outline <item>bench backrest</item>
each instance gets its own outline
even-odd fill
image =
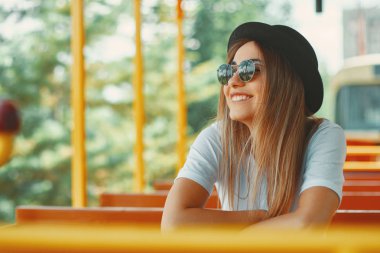
[[[339,209],[350,210],[380,210],[380,192],[363,192],[357,191],[359,192],[343,192],[343,196]]]
[[[346,180],[344,183],[343,188],[343,192],[352,192],[352,191],[356,192],[360,191],[361,192],[380,192],[380,180]]]
[[[116,207],[114,206],[121,207],[164,207],[167,196],[168,191],[159,191],[161,192],[147,193],[149,194],[139,193],[118,194],[102,193],[100,196],[100,206],[105,207]],[[214,193],[212,193],[205,206],[207,208],[216,208],[220,207],[218,196]]]
[[[157,207],[161,208],[164,207],[165,201],[167,196],[167,192],[156,192],[158,193],[140,194],[109,194],[105,193],[101,194],[100,199],[100,206],[105,207]],[[341,204],[339,209],[352,210],[380,210],[380,192],[373,191],[373,192],[352,191],[350,192],[343,192],[343,196]],[[205,207],[208,208],[220,208],[219,200],[216,194],[212,194],[209,199]]]
[[[161,208],[128,208],[124,207],[120,208],[81,208],[59,207],[24,206],[21,206],[16,209],[16,224],[39,223],[105,223],[110,224],[115,223],[119,224],[124,223],[153,224],[160,225],[163,209]],[[355,224],[380,225],[380,210],[338,210],[332,221],[332,225],[337,224]]]
[[[159,224],[161,220],[163,209],[161,208],[147,208],[125,207],[102,207],[80,208],[45,206],[21,206],[16,208],[16,224],[33,223],[48,223],[52,222],[57,223],[115,223],[119,224],[122,223],[134,223]]]

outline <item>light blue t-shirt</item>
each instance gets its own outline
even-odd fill
[[[336,192],[341,201],[344,178],[343,175],[343,166],[346,155],[346,142],[344,132],[341,127],[327,120],[323,120],[316,131],[311,138],[305,152],[302,171],[302,177],[299,191],[293,205],[294,209],[301,193],[305,190],[311,187],[318,186],[326,187]],[[222,149],[220,136],[220,132],[216,122],[202,131],[198,136],[192,145],[183,168],[180,171],[177,178],[187,178],[192,180],[204,187],[211,195],[214,185],[216,186],[223,210],[230,210],[226,188],[227,186],[221,184],[218,180],[219,159],[222,154]],[[256,195],[255,202],[250,204],[252,186],[247,183],[247,175],[240,175],[239,195],[235,189],[236,194],[234,206],[233,210],[249,210],[260,209],[267,210],[266,183],[262,182],[258,195]],[[250,172],[255,170],[255,162],[251,157],[250,160]],[[251,175],[255,173],[249,173]]]

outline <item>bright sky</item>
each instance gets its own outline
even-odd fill
[[[317,54],[319,62],[326,65],[330,73],[335,73],[342,64],[343,54],[343,49],[342,38],[343,34],[342,21],[342,8],[338,1],[336,0],[323,1],[323,13],[316,13],[315,8],[315,1],[295,0],[293,7],[293,15],[294,21],[297,27],[294,27],[306,37],[312,45]]]
[[[313,46],[317,54],[319,62],[326,65],[330,74],[335,74],[343,64],[343,9],[354,9],[359,6],[362,8],[380,8],[380,0],[323,0],[323,13],[315,13],[315,0],[293,0],[293,12],[292,17],[294,20],[295,28],[307,38]]]

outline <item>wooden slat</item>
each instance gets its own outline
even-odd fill
[[[167,194],[161,193],[159,194],[102,194],[100,200],[101,198],[101,206],[106,207],[164,207],[165,200]],[[371,192],[354,191],[352,192],[343,192],[343,197],[340,209],[367,210],[380,209],[380,192],[373,191]],[[220,207],[220,203],[218,206],[218,199],[216,195],[212,195],[206,205],[206,208],[216,208]]]
[[[121,207],[164,207],[167,195],[167,191],[160,191],[162,192],[157,192],[146,194],[116,194],[104,193],[100,195],[100,206],[105,207],[110,207],[114,206]],[[208,208],[216,208],[221,205],[218,204],[218,197],[216,193],[213,193],[208,200],[205,207]]]
[[[345,180],[358,180],[362,181],[365,180],[376,181],[380,180],[380,172],[378,171],[368,171],[362,170],[364,171],[344,171],[344,174]]]
[[[343,188],[343,192],[348,192],[353,191],[358,192],[356,191],[369,192],[380,192],[380,180],[346,180],[344,183]]]
[[[160,225],[163,209],[161,208],[89,208],[77,208],[61,207],[21,206],[16,209],[16,224],[41,223],[96,223],[105,223],[110,224],[115,223],[119,224],[124,223],[153,224]],[[332,221],[332,224],[357,223],[355,224],[369,225],[380,224],[380,210],[338,210]]]
[[[163,209],[161,208],[147,208],[125,207],[79,208],[61,207],[21,206],[16,208],[16,223],[19,224],[34,222],[43,223],[55,222],[70,223],[144,223],[151,224],[149,223],[159,224],[161,220]]]
[[[102,207],[164,207],[165,201],[167,196],[166,193],[153,193],[151,194],[102,194],[100,198],[100,202]],[[373,192],[353,191],[351,192],[343,192],[343,197],[340,209],[367,210],[380,209],[380,192],[372,191]],[[206,205],[206,208],[216,208],[220,207],[220,203],[218,206],[218,199],[217,195],[213,194]]]
[[[164,207],[165,202],[167,197],[167,193],[162,193],[140,194],[120,194],[102,193],[100,196],[100,206],[105,207],[110,207],[114,206],[123,207]]]
[[[166,191],[170,190],[173,184],[173,181],[171,180],[169,181],[154,181],[153,184],[153,188],[156,190],[168,190]]]
[[[358,138],[351,138],[346,134],[347,147],[348,146],[376,146],[380,144],[378,142],[373,140],[373,138],[366,140],[368,139]],[[376,139],[378,139],[377,136]]]
[[[341,204],[339,208],[339,209],[350,210],[380,210],[380,192],[343,192],[343,196]]]
[[[376,172],[380,172],[380,162],[376,161],[375,162],[371,161],[346,161],[343,168],[345,172],[352,171],[361,171]]]
[[[380,156],[380,146],[347,146],[347,155],[367,155]]]
[[[355,224],[359,225],[380,225],[380,210],[338,210],[336,214],[334,216],[332,220],[331,225]]]

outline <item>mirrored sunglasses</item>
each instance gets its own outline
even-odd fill
[[[230,78],[237,72],[238,72],[239,79],[244,82],[248,82],[251,81],[255,73],[256,72],[260,70],[258,69],[256,65],[260,63],[260,61],[251,59],[247,60],[242,61],[239,65],[223,64],[218,67],[217,72],[217,77],[219,82],[223,85],[227,85]]]

